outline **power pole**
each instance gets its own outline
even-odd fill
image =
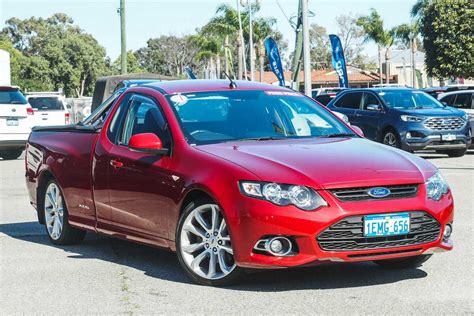
[[[244,75],[244,80],[246,80],[247,70],[246,58],[245,49],[245,43],[243,34],[242,21],[241,16],[240,5],[239,0],[236,0],[238,16],[239,24],[239,34],[241,45],[241,51],[242,55],[241,59],[245,76]],[[242,72],[240,72],[239,75],[239,79],[242,79]]]
[[[310,56],[309,33],[308,9],[308,0],[303,0],[302,3],[303,27],[303,54],[304,76],[305,94],[311,97],[311,91],[312,87],[311,78],[311,63]]]
[[[255,54],[253,40],[253,34],[252,7],[252,2],[250,1],[248,2],[249,16],[249,36],[250,56],[250,73],[251,81],[254,81],[255,79],[254,75],[255,71]]]
[[[121,33],[121,74],[126,74],[127,72],[127,61],[126,40],[126,29],[125,8],[125,0],[120,0],[120,6],[119,11],[120,15]]]

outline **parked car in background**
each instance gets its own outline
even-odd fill
[[[0,86],[0,157],[4,159],[15,159],[19,157],[24,149],[31,130],[35,123],[33,108],[30,105],[18,87],[12,86]]]
[[[315,265],[322,263],[372,261],[387,268],[415,268],[423,264],[433,253],[452,250],[453,198],[448,185],[437,168],[427,160],[365,139],[355,130],[342,122],[323,106],[297,92],[281,87],[245,81],[205,80],[155,82],[127,88],[116,101],[99,107],[88,120],[79,124],[59,127],[34,127],[27,146],[25,178],[31,203],[37,210],[39,220],[53,244],[63,245],[81,242],[89,231],[176,251],[179,263],[193,281],[206,285],[223,285],[240,280],[247,268],[269,269]]]
[[[436,98],[441,94],[443,94],[449,92],[464,90],[473,90],[474,86],[470,85],[462,84],[457,84],[453,85],[450,85],[438,87],[429,87],[421,89],[423,91],[427,93]]]
[[[40,126],[61,125],[66,125],[71,123],[71,118],[72,116],[66,102],[65,97],[61,93],[53,92],[36,92],[32,93],[27,93],[27,100],[34,110],[36,114],[35,118],[36,120],[36,125]]]
[[[363,131],[366,138],[409,151],[428,149],[454,157],[459,157],[464,155],[471,142],[471,133],[469,120],[467,114],[460,110],[444,105],[434,98],[419,90],[404,88],[372,88],[368,89],[352,89],[341,93],[328,105],[329,109],[346,114],[351,124],[359,126]]]
[[[313,89],[312,92],[312,97],[315,98],[316,96],[323,95],[327,95],[334,96],[338,94],[340,92],[346,89],[347,88],[337,87],[327,87],[325,88],[321,88]]]
[[[471,138],[471,148],[474,147],[474,93],[474,89],[470,90],[457,90],[457,91],[440,94],[438,97],[439,101],[445,104],[462,110],[468,114],[470,120],[471,126],[471,135],[473,138]]]

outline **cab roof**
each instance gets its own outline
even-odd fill
[[[274,85],[248,81],[238,80],[234,81],[236,86],[234,89],[230,85],[230,80],[202,80],[196,79],[194,80],[180,80],[172,81],[154,82],[142,85],[145,87],[151,87],[159,90],[165,94],[187,93],[194,92],[206,92],[213,91],[236,90],[255,90],[278,91],[291,91],[290,89]]]

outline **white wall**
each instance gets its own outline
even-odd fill
[[[10,61],[10,54],[4,50],[0,50],[0,85],[11,85],[11,80]]]

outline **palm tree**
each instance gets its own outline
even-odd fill
[[[222,4],[216,9],[216,14],[201,30],[201,34],[205,36],[212,36],[218,38],[224,48],[227,41],[228,45],[229,51],[239,45],[239,22],[237,9],[228,4]],[[252,19],[253,35],[254,43],[258,44],[262,40],[277,33],[272,29],[276,23],[276,19],[270,18],[257,17]],[[252,10],[252,15],[255,15],[260,9],[260,5],[254,4],[247,7],[241,14],[244,40],[248,43],[249,35],[249,10]],[[242,69],[239,57],[239,70]],[[250,51],[251,47],[246,47],[246,50]],[[226,64],[231,62],[226,59]],[[248,56],[251,54],[245,54]]]
[[[386,79],[389,84],[389,63],[391,56],[391,51],[390,49],[393,44],[394,40],[394,30],[388,30],[384,29],[383,22],[380,16],[376,10],[372,8],[370,14],[366,16],[361,17],[357,20],[357,24],[363,28],[365,32],[366,36],[366,41],[371,41],[375,42],[378,46],[379,69],[380,79],[381,83],[383,83],[382,76],[382,66],[381,55],[382,47],[386,49],[385,55],[386,63]]]

